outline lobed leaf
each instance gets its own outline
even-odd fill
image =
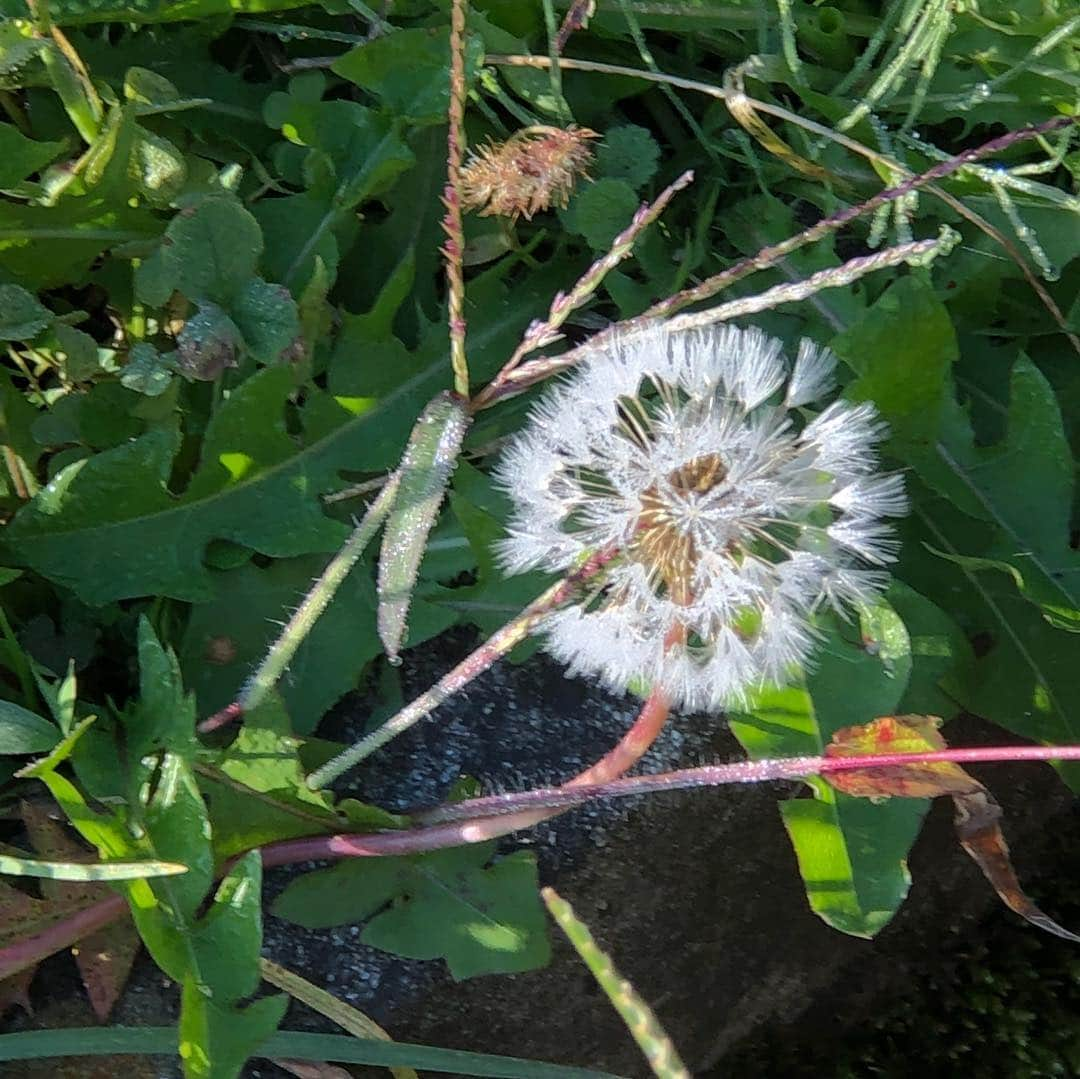
[[[495,844],[485,843],[412,857],[348,860],[328,870],[316,871],[290,883],[275,904],[273,913],[311,929],[371,918],[360,937],[364,943],[416,959],[445,958],[453,977],[460,980],[480,974],[529,970],[545,964],[550,956],[543,915],[537,896],[535,856],[521,850],[488,866]]]

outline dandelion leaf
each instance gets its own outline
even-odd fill
[[[929,803],[924,799],[898,800],[879,805],[844,793],[817,778],[809,781],[814,797],[789,800],[781,804],[781,814],[796,854],[811,908],[828,924],[851,935],[871,938],[892,919],[911,886],[906,859]],[[911,643],[901,619],[885,602],[863,613],[858,630],[838,621],[832,623],[804,685],[758,691],[747,712],[732,718],[732,731],[753,758],[821,754],[835,731],[893,711],[908,687],[912,669]]]

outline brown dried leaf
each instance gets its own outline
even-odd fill
[[[954,796],[956,830],[962,846],[978,865],[1001,899],[1010,909],[1035,926],[1063,939],[1080,943],[1080,937],[1061,927],[1038,908],[1023,891],[1013,868],[1008,846],[1000,827],[1002,810],[991,794],[984,787],[975,793]]]
[[[119,920],[88,936],[71,949],[95,1015],[103,1022],[107,1020],[129,977],[140,943],[134,924],[127,920]],[[49,859],[76,862],[94,861],[94,856],[79,844],[50,812],[42,807],[25,802],[21,803],[21,815],[36,853]],[[92,905],[102,898],[101,886],[93,883],[43,880],[40,885],[46,898],[79,908]]]
[[[0,981],[0,1017],[12,1006],[18,1004],[30,1017],[34,1014],[28,993],[30,985],[36,972],[36,966],[19,972]]]

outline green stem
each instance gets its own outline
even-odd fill
[[[637,993],[629,981],[621,977],[609,956],[600,949],[587,926],[575,914],[573,908],[550,887],[541,889],[541,896],[550,914],[559,926],[623,1020],[658,1079],[690,1079],[690,1073],[680,1058],[675,1047],[651,1009]]]
[[[13,670],[19,681],[24,703],[26,707],[32,710],[37,707],[37,694],[31,669],[25,653],[18,641],[3,607],[0,605],[0,631],[9,647],[9,657]]]
[[[559,119],[562,124],[569,124],[572,118],[562,92],[561,69],[559,64],[558,39],[558,26],[552,0],[543,0],[543,8],[549,55],[549,76],[552,94]]]
[[[360,522],[291,617],[260,665],[245,685],[236,701],[200,724],[200,733],[211,731],[252,710],[260,704],[282,675],[298,649],[328,605],[391,509],[397,492],[399,477],[395,473],[389,479]]]

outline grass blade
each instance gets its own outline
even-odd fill
[[[555,920],[618,1012],[658,1079],[690,1079],[691,1074],[681,1060],[675,1047],[650,1008],[639,996],[628,981],[620,976],[609,957],[598,947],[590,931],[576,916],[571,906],[549,886],[540,891],[551,917]]]
[[[527,1060],[418,1045],[358,1039],[345,1036],[280,1031],[266,1040],[258,1049],[259,1057],[390,1066],[397,1065],[462,1076],[490,1077],[500,1079],[620,1079],[612,1073]],[[32,1031],[0,1035],[0,1061],[124,1054],[173,1055],[176,1051],[177,1033],[175,1026],[127,1028],[117,1027],[104,1029],[97,1027]]]
[[[162,861],[98,863],[93,864],[46,861],[0,854],[0,874],[7,875],[76,882],[93,881],[117,881],[174,875],[187,872],[187,865]]]

